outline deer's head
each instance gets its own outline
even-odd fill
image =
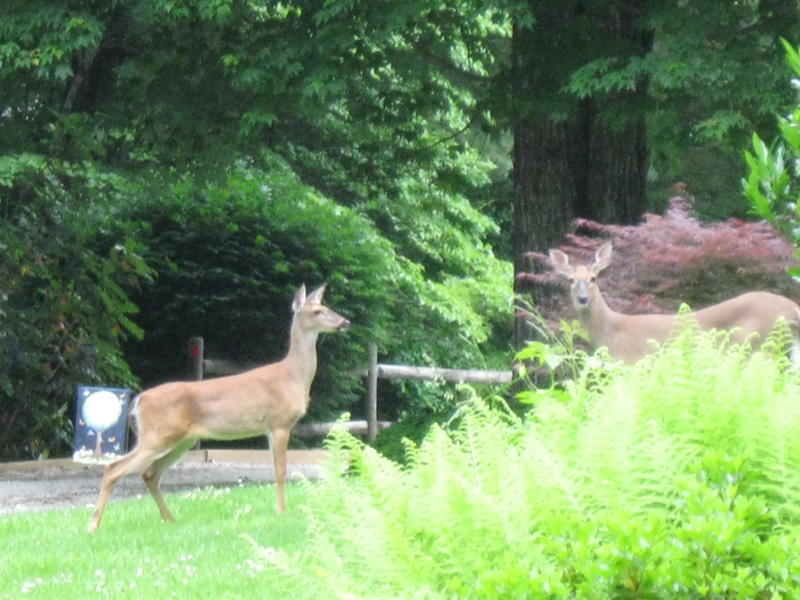
[[[295,315],[296,322],[305,330],[319,332],[333,332],[345,329],[351,325],[350,321],[322,304],[322,299],[327,285],[323,285],[307,295],[304,283],[298,290],[295,295],[292,307]]]
[[[550,249],[549,254],[554,270],[571,281],[571,298],[577,311],[588,310],[600,295],[600,291],[596,281],[599,273],[610,264],[612,252],[612,245],[610,241],[605,243],[596,251],[593,263],[589,265],[570,265],[568,256],[559,249]]]

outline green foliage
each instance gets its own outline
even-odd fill
[[[742,180],[742,186],[755,214],[770,221],[792,240],[795,246],[800,246],[800,165],[800,101],[787,117],[778,116],[780,138],[769,147],[755,132],[752,137],[752,152],[745,151],[745,157],[749,170],[747,178]],[[787,62],[796,76],[791,82],[797,87],[800,76],[800,51],[784,40]],[[794,275],[800,274],[795,270]]]
[[[434,426],[420,446],[409,443],[410,465],[403,469],[341,431],[329,443],[359,478],[342,478],[336,469],[320,485],[320,493],[309,499],[307,513],[310,535],[303,551],[261,550],[256,554],[273,566],[262,573],[266,581],[287,580],[291,594],[302,598],[314,581],[323,596],[361,598],[708,598],[794,597],[800,590],[800,567],[797,470],[800,465],[800,382],[779,351],[785,349],[786,330],[778,331],[762,349],[751,356],[747,346],[724,346],[724,336],[687,331],[635,366],[597,362],[585,366],[592,374],[565,383],[566,394],[541,395],[534,410],[523,419],[474,399],[451,429]]]
[[[782,84],[787,72],[780,65],[780,37],[798,36],[800,17],[795,8],[781,3],[714,3],[702,9],[691,3],[663,3],[655,3],[646,18],[647,24],[655,29],[658,36],[649,55],[640,61],[633,59],[624,67],[633,75],[643,70],[649,74],[655,108],[652,115],[653,139],[663,135],[667,138],[659,144],[661,148],[676,144],[688,147],[687,140],[692,140],[692,144],[715,147],[728,152],[738,151],[752,128],[770,127],[773,113],[791,100]]]
[[[136,309],[127,294],[151,273],[138,254],[138,246],[121,231],[119,236],[98,245],[97,232],[108,222],[111,199],[120,193],[120,179],[89,164],[80,165],[50,160],[37,154],[0,155],[0,365],[0,455],[4,458],[33,458],[66,449],[70,441],[71,426],[70,413],[77,384],[131,385],[136,381],[122,357],[120,342],[128,336],[141,336],[141,329],[130,320]]]
[[[102,10],[95,14],[87,7],[79,7],[79,2],[61,6],[39,0],[31,2],[12,0],[6,3],[3,22],[0,26],[0,85],[4,90],[2,105],[3,117],[0,123],[0,154],[13,151],[46,152],[54,129],[58,127],[62,111],[69,112],[69,103],[74,100],[75,67],[87,68],[103,38]],[[107,10],[115,3],[108,3]]]
[[[378,434],[373,447],[385,457],[397,463],[406,463],[408,442],[421,443],[433,424],[440,424],[445,422],[452,416],[451,412],[445,413],[435,413],[431,411],[426,411],[418,408],[417,410],[409,411],[400,421],[385,429],[381,430]]]
[[[582,350],[577,349],[579,345],[588,343],[588,336],[578,320],[568,322],[562,319],[559,323],[558,334],[551,329],[543,315],[526,301],[518,297],[518,310],[524,314],[529,327],[536,335],[536,340],[528,342],[516,355],[515,359],[519,383],[524,381],[526,389],[517,392],[515,398],[522,405],[535,404],[541,396],[552,397],[565,392],[562,381],[579,379],[593,376],[593,370],[584,368],[588,361],[603,360],[589,355]]]
[[[437,187],[463,190],[474,185],[474,172],[458,164],[475,151],[464,133],[480,124],[490,125],[489,115],[478,106],[477,91],[485,87],[497,56],[496,39],[510,36],[510,17],[493,2],[436,5],[428,2],[389,3],[377,9],[372,3],[208,1],[188,3],[165,1],[131,3],[78,1],[60,9],[43,2],[12,2],[0,31],[0,83],[14,93],[7,102],[12,119],[3,124],[30,145],[49,127],[59,128],[79,114],[91,114],[91,121],[82,123],[80,141],[99,140],[97,150],[115,162],[169,164],[183,168],[199,159],[226,160],[232,153],[257,154],[266,146],[280,153],[302,177],[327,195],[348,203],[368,203],[385,194],[387,201],[420,172]]]
[[[734,201],[739,179],[729,177],[739,166],[741,148],[746,144],[751,131],[773,132],[775,111],[784,111],[792,99],[784,83],[788,73],[781,61],[781,38],[797,39],[800,34],[800,14],[795,6],[779,2],[710,2],[701,6],[692,2],[653,2],[640,6],[630,2],[590,3],[581,9],[579,18],[570,19],[583,37],[553,63],[559,71],[569,73],[563,89],[585,102],[604,103],[602,118],[617,127],[644,113],[647,120],[650,169],[648,175],[650,183],[662,188],[683,180],[697,199],[699,212],[703,217],[723,218],[743,211]],[[626,101],[626,94],[647,89],[647,97],[636,102]],[[572,55],[583,52],[577,64],[569,67]],[[627,21],[631,31],[623,30]]]
[[[612,39],[593,39],[581,60],[571,72],[565,90],[580,98],[605,98],[636,90],[645,82],[649,89],[650,104],[634,108],[648,110],[653,144],[659,162],[677,148],[683,153],[691,147],[686,143],[732,151],[752,127],[766,125],[774,110],[788,101],[781,83],[785,73],[775,65],[779,60],[779,37],[797,34],[800,21],[795,7],[773,3],[711,3],[703,7],[690,3],[652,2],[642,9],[631,29],[622,35],[602,19],[609,9],[603,4],[591,5],[596,21],[588,23],[585,16],[581,22],[584,26],[609,30]],[[630,105],[609,106],[609,117],[619,122],[629,118]],[[633,7],[622,1],[615,8],[623,13]],[[636,44],[638,37],[652,40],[643,48]]]

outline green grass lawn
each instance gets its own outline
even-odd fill
[[[107,508],[102,526],[94,535],[85,532],[91,509],[79,509],[24,513],[0,517],[0,600],[27,598],[51,598],[61,600],[95,598],[129,598],[162,600],[168,598],[281,598],[282,589],[267,589],[272,579],[260,576],[265,567],[254,550],[251,539],[262,547],[282,548],[289,552],[301,549],[305,536],[305,523],[301,506],[311,489],[310,485],[296,484],[287,488],[288,511],[283,515],[276,514],[274,489],[270,486],[250,486],[230,488],[209,488],[166,496],[176,518],[176,523],[163,523],[150,496],[139,499],[111,502]]]

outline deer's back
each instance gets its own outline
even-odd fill
[[[757,291],[746,293],[713,306],[697,311],[695,315],[702,329],[735,330],[733,340],[738,342],[755,333],[759,335],[760,340],[753,340],[757,344],[769,335],[780,318],[785,319],[788,325],[796,330],[800,324],[800,307],[792,300],[783,296],[768,292]]]

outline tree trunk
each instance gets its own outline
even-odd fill
[[[538,271],[542,266],[527,258],[526,253],[534,249],[544,249],[558,244],[573,219],[576,194],[575,182],[570,175],[568,148],[569,128],[565,125],[542,120],[537,122],[523,121],[514,128],[514,226],[513,235],[515,292],[519,294],[534,291],[534,304],[546,303],[548,294],[554,292],[540,285],[533,290],[517,275]],[[535,337],[522,310],[515,320],[515,338],[518,346]]]
[[[604,223],[629,223],[639,219],[645,207],[645,188],[648,165],[645,122],[643,116],[621,128],[605,125],[600,116],[605,107],[592,104],[591,113],[585,133],[587,141],[585,145],[586,159],[585,172],[573,174],[583,185],[578,194],[575,215]]]

